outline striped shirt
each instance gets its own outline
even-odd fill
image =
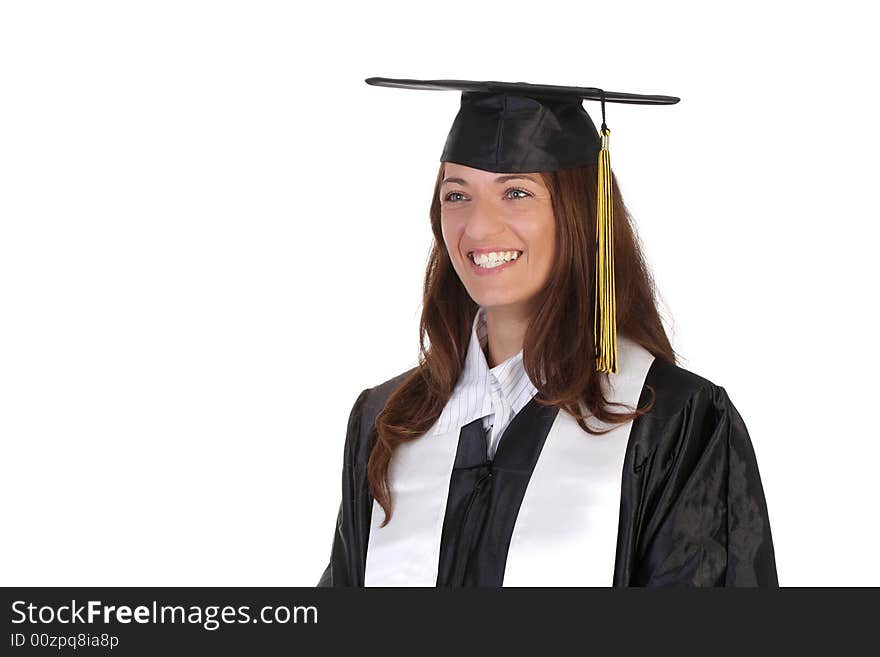
[[[489,431],[487,458],[493,458],[500,436],[513,417],[532,399],[537,389],[527,375],[522,365],[523,349],[495,367],[489,369],[484,352],[488,341],[488,331],[484,308],[480,305],[474,319],[463,371],[449,400],[439,418],[434,433],[444,433],[483,417],[483,428]]]

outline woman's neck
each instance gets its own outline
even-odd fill
[[[487,365],[492,368],[503,362],[520,351],[523,347],[525,334],[531,319],[530,315],[520,307],[489,307],[485,308],[487,328]]]

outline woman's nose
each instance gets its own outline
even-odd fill
[[[490,201],[484,200],[475,202],[472,213],[468,222],[467,229],[471,236],[478,238],[483,235],[491,235],[502,231],[504,222],[502,210]]]

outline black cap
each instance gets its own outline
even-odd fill
[[[592,87],[576,87],[515,82],[449,80],[419,80],[371,77],[364,80],[371,85],[413,89],[442,90],[461,90],[461,106],[448,135],[440,161],[456,163],[493,172],[516,173],[559,170],[596,163],[603,142],[592,120],[582,105],[583,99],[598,100],[602,103],[602,128],[605,128],[605,103],[652,104],[675,104],[681,99],[671,96],[635,94],[607,91]]]

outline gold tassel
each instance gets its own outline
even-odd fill
[[[610,131],[606,126],[601,129],[602,141],[598,167],[597,220],[596,235],[597,246],[596,269],[596,291],[594,313],[595,318],[594,331],[594,338],[596,349],[596,365],[598,372],[617,373],[616,308],[614,264],[614,253],[612,199],[612,183],[610,163],[609,142]]]

